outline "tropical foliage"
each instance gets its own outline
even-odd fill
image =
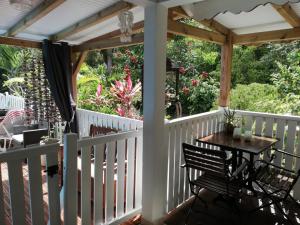
[[[232,73],[232,89],[230,103],[232,108],[255,111],[267,112],[300,114],[300,41],[284,44],[267,44],[260,46],[234,46]],[[143,117],[142,103],[143,45],[133,47],[113,49],[112,51],[98,51],[90,52],[85,62],[81,68],[77,83],[78,87],[78,107],[108,113],[137,118]],[[167,56],[178,69],[179,76],[178,93],[175,100],[181,103],[184,115],[196,114],[207,111],[216,106],[219,93],[220,65],[220,54],[221,50],[219,45],[177,36],[167,44]],[[23,76],[22,71],[23,59],[35,51],[4,46],[0,46],[0,77],[1,92],[9,91],[13,94],[22,95],[22,88]],[[169,116],[173,115],[172,100],[168,95],[168,91],[166,89],[166,109]],[[175,81],[168,77],[167,82],[167,87],[174,95]]]

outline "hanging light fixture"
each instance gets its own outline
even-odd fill
[[[121,33],[120,40],[122,42],[131,42],[132,40],[132,36],[133,18],[134,20],[133,13],[130,11],[124,11],[120,13],[118,17],[119,19],[119,25]]]
[[[20,10],[24,10],[32,8],[34,3],[34,0],[9,0],[11,6],[12,5],[15,9]]]

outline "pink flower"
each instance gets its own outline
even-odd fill
[[[137,58],[135,56],[131,56],[130,59],[132,63],[137,63]]]
[[[179,73],[184,74],[186,71],[184,67],[179,67]]]
[[[116,110],[119,116],[125,116],[125,110],[119,107],[118,106],[117,110]]]
[[[192,82],[192,86],[194,86],[194,87],[198,85],[199,81],[195,79],[191,79],[193,80],[190,82]]]
[[[96,96],[98,97],[101,96],[102,90],[102,86],[99,82],[99,84],[97,88]]]
[[[208,78],[209,74],[208,72],[204,71],[203,71],[201,75],[203,79],[204,77],[204,79]]]
[[[127,76],[125,78],[127,85],[127,90],[130,91],[132,90],[132,82],[130,74],[127,74]]]

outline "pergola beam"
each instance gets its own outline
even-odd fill
[[[113,17],[118,15],[121,11],[125,10],[129,10],[135,6],[131,4],[126,2],[120,1],[122,2],[115,3],[115,4],[104,9],[95,14],[76,23],[52,36],[51,35],[51,40],[56,41],[58,41],[89,28],[100,23]]]
[[[0,44],[10,45],[15,46],[21,47],[34,48],[38,48],[38,49],[42,48],[42,44],[41,42],[25,40],[15,38],[7,37],[0,37]]]
[[[195,27],[182,23],[170,20],[168,22],[168,31],[169,33],[179,35],[191,37],[197,39],[211,42],[219,44],[224,44],[225,42],[226,37],[224,35],[213,32],[203,29]]]
[[[200,23],[214,31],[224,35],[228,35],[230,33],[230,29],[229,29],[220,23],[213,19],[205,19],[198,22],[200,22]]]
[[[86,43],[98,42],[97,41],[105,40],[121,36],[121,32],[120,29],[118,29],[113,31],[97,37],[89,40],[85,42],[84,41],[84,45]],[[143,32],[144,26],[144,21],[141,21],[134,24],[132,29],[134,34]]]
[[[284,18],[286,22],[290,24],[292,27],[297,28],[295,27],[300,27],[300,18],[296,13],[291,7],[289,4],[290,3],[287,3],[283,5],[272,4],[273,8]]]
[[[100,50],[114,48],[128,46],[135,45],[143,43],[144,39],[144,34],[142,33],[131,36],[133,37],[131,42],[121,42],[119,37],[113,38],[106,40],[101,40],[97,42],[86,43],[81,45],[75,46],[73,48],[73,52],[78,52],[96,50]]]
[[[299,40],[300,38],[300,28],[294,28],[292,29],[287,29],[275,31],[262,32],[250,34],[236,35],[233,38],[233,43],[235,44],[248,45],[261,43],[274,42],[282,41],[295,40]]]
[[[36,22],[40,19],[45,16],[64,2],[66,0],[48,0],[42,2],[20,20],[11,27],[10,27],[5,35],[6,36],[15,36],[16,34],[21,32]]]

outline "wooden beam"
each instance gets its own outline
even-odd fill
[[[0,37],[0,44],[16,46],[20,47],[37,48],[42,48],[42,43],[40,42],[35,41],[23,40],[15,38],[7,37]]]
[[[120,1],[122,2],[118,2],[113,5],[106,8],[93,15],[78,22],[52,36],[51,35],[51,40],[56,41],[58,41],[84,30],[111,18],[118,15],[121,11],[126,10],[128,10],[134,7],[132,4],[126,2]]]
[[[206,19],[199,21],[199,22],[208,28],[214,31],[224,35],[228,35],[230,33],[230,29],[229,29],[220,23],[213,19]]]
[[[213,32],[203,29],[195,27],[182,23],[170,20],[168,22],[168,32],[173,34],[186,36],[201,40],[207,41],[219,44],[221,44],[225,43],[225,37],[224,35]]]
[[[6,36],[15,36],[16,34],[21,32],[31,25],[36,22],[40,19],[45,16],[57,7],[62,4],[65,0],[48,0],[42,2],[20,20],[11,27],[9,29],[5,35]]]
[[[295,40],[299,40],[300,38],[300,28],[295,28],[291,29],[286,29],[282,30],[274,31],[263,32],[250,34],[236,35],[233,38],[233,43],[235,44],[248,45],[260,43],[275,42],[282,41]]]
[[[73,52],[79,52],[95,50],[109,49],[112,48],[122,47],[140,44],[143,43],[144,39],[144,35],[142,32],[141,34],[137,34],[132,36],[132,42],[121,42],[119,37],[114,38],[106,40],[102,40],[97,42],[87,43],[76,46],[73,47]]]
[[[169,18],[172,18],[174,20],[178,20],[184,18],[190,18],[189,16],[181,6],[177,6],[177,7],[170,8],[168,12],[169,16]]]
[[[74,101],[77,102],[77,77],[80,70],[81,66],[85,60],[87,56],[88,52],[86,50],[85,52],[81,52],[78,56],[79,57],[75,57],[76,61],[73,63],[72,70],[72,96]]]
[[[89,40],[83,43],[90,43],[99,41],[104,40],[110,39],[112,38],[119,37],[121,36],[121,32],[120,29],[118,29],[103,35],[97,37]],[[143,31],[144,27],[144,21],[141,21],[134,24],[132,30],[133,30],[133,34],[140,33]]]
[[[233,48],[233,44],[232,33],[229,33],[226,40],[225,44],[222,46],[221,53],[221,68],[220,87],[220,91],[219,106],[224,107],[225,107],[229,106],[230,95],[231,81],[231,74],[232,62]]]
[[[291,7],[289,4],[290,3],[287,3],[283,5],[272,4],[273,7],[286,21],[288,23],[293,27],[300,27],[300,18]]]

